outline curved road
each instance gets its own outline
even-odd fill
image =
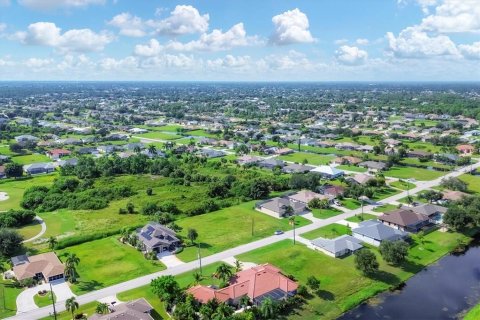
[[[46,225],[43,219],[38,216],[37,216],[33,219],[39,222],[41,226],[41,231],[35,236],[29,239],[23,241],[23,243],[31,242],[39,238],[44,235],[47,229]]]
[[[167,275],[176,275],[198,269],[198,261],[193,261],[158,272],[127,281],[108,287],[81,295],[77,297],[77,302],[81,305],[98,300],[105,297],[115,295],[118,293],[147,285],[154,279],[160,276]],[[293,237],[293,231],[288,231],[281,235],[272,236],[236,247],[219,253],[202,258],[202,266],[208,265],[241,254]],[[443,178],[457,177],[472,169],[480,168],[480,161],[471,166],[465,167],[449,173],[437,179],[431,181],[417,182],[417,186],[408,191],[405,191],[378,202],[380,204],[387,204],[401,199],[428,189],[440,184]],[[324,220],[314,222],[309,225],[296,229],[296,234],[302,234],[353,216],[361,213],[361,207]],[[52,311],[52,307],[48,306],[34,310],[8,318],[17,320],[32,319],[39,319],[48,316]],[[65,310],[65,305],[64,301],[57,301],[56,306],[57,313]],[[364,206],[364,212],[374,209],[373,205]]]

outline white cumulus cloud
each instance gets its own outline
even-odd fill
[[[127,12],[119,14],[112,18],[108,23],[110,25],[119,29],[120,29],[120,34],[125,36],[134,37],[142,37],[146,34],[145,29],[145,25],[142,19]]]
[[[434,13],[424,18],[419,27],[424,30],[445,33],[453,33],[480,32],[480,4],[479,0],[445,0],[437,6]]]
[[[163,50],[163,46],[161,46],[159,42],[155,39],[151,39],[148,43],[144,45],[140,44],[135,46],[134,53],[136,56],[151,57],[159,55]]]
[[[114,40],[110,34],[104,32],[100,33],[97,33],[89,29],[72,29],[62,33],[62,30],[53,23],[49,22],[38,22],[29,25],[26,31],[17,32],[13,37],[17,39],[22,43],[28,45],[35,45],[52,47],[63,53],[70,52],[84,52],[101,51],[109,43]]]
[[[356,65],[361,65],[365,63],[368,57],[368,53],[364,50],[362,50],[357,47],[344,45],[335,51],[336,60],[342,64],[347,65],[355,66]]]
[[[467,59],[478,60],[480,60],[480,42],[476,42],[470,45],[460,45],[458,46],[459,50],[463,56]]]
[[[270,39],[271,43],[278,45],[285,45],[297,43],[311,43],[315,41],[309,30],[309,21],[307,15],[302,12],[297,8],[272,17],[272,21],[275,27],[274,33]]]
[[[105,4],[105,0],[17,0],[20,4],[31,9],[40,10],[49,10],[59,8],[75,8],[86,7],[90,5],[100,5]]]
[[[209,22],[209,15],[207,14],[201,15],[195,7],[188,5],[177,5],[168,18],[158,21],[149,21],[147,22],[150,26],[155,28],[157,34],[173,36],[189,34],[202,33],[206,32],[208,30]]]

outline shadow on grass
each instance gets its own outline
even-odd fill
[[[335,295],[331,292],[326,290],[322,290],[320,289],[315,292],[316,295],[320,298],[327,301],[333,301],[335,299]]]
[[[367,276],[376,281],[384,282],[385,283],[389,285],[398,285],[401,281],[399,277],[391,273],[381,270],[378,271],[373,274]]]
[[[92,281],[80,281],[76,284],[79,290],[86,292],[88,292],[100,289],[104,287],[104,284],[95,280],[90,280]]]
[[[154,309],[153,309],[150,314],[151,315],[153,319],[158,320],[163,320],[164,318]]]

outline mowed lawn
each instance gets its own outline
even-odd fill
[[[16,315],[16,299],[17,297],[23,289],[14,287],[11,281],[0,279],[0,318],[3,319],[12,316]]]
[[[350,228],[344,225],[334,223],[329,225],[328,225],[308,232],[303,234],[301,234],[301,237],[311,240],[321,237],[330,239],[335,238],[342,235],[350,234],[351,232]]]
[[[312,209],[312,213],[315,218],[322,219],[327,219],[340,214],[344,212],[332,207],[331,207],[327,209]]]
[[[423,244],[419,244],[414,237],[414,242],[410,249],[407,262],[400,267],[394,267],[385,263],[376,248],[372,249],[380,264],[380,271],[371,278],[365,277],[354,268],[354,257],[350,256],[343,259],[336,259],[310,249],[303,245],[298,243],[294,246],[291,240],[287,240],[237,256],[240,261],[249,261],[257,263],[271,263],[279,268],[286,274],[295,276],[299,283],[305,285],[308,277],[312,275],[320,279],[320,289],[318,295],[314,295],[304,306],[288,317],[290,319],[314,320],[321,319],[336,319],[344,312],[356,306],[365,300],[383,291],[396,286],[455,248],[459,240],[466,237],[455,233],[443,233],[436,231],[425,236]]]
[[[189,228],[193,228],[198,232],[199,236],[197,240],[201,245],[201,250],[202,256],[206,256],[256,240],[273,235],[275,230],[291,230],[288,219],[277,219],[255,210],[254,207],[255,201],[251,201],[217,211],[189,218],[179,219],[176,223],[183,228],[179,235],[186,237]],[[192,247],[186,247],[182,252],[177,255],[182,261],[191,261],[197,259],[197,246]],[[303,226],[311,223],[306,219],[301,217],[297,217],[297,227]],[[252,233],[252,225],[253,227],[253,236]]]
[[[448,172],[442,172],[438,171],[412,167],[397,167],[395,166],[384,172],[385,176],[387,176],[402,179],[408,179],[413,178],[417,180],[423,181],[427,181],[436,179],[446,174]]]
[[[416,185],[407,181],[402,180],[398,180],[396,181],[390,182],[389,185],[395,188],[402,190],[408,190],[412,189],[416,187]]]
[[[480,319],[480,304],[478,304],[469,311],[463,319],[466,320],[476,320]]]
[[[28,188],[34,186],[50,186],[53,182],[53,181],[57,176],[56,172],[51,174],[34,176],[35,177],[27,177],[20,179],[7,179],[0,182],[0,192],[6,192],[10,198],[4,201],[0,201],[0,211],[4,211],[11,209],[16,209],[20,208],[20,203],[23,197],[24,191]]]
[[[476,193],[480,193],[480,176],[476,176],[468,174],[464,174],[459,177],[460,179],[468,184],[468,190],[471,192]]]
[[[143,254],[130,246],[121,243],[117,237],[110,237],[99,240],[92,241],[60,250],[57,251],[57,255],[64,261],[66,253],[74,253],[81,259],[77,269],[79,276],[78,282],[71,287],[75,294],[80,294],[95,290],[132,279],[138,277],[165,269],[165,267],[161,262],[148,260],[144,258]]]
[[[41,162],[49,162],[53,161],[50,158],[43,154],[29,154],[31,155],[27,155],[15,156],[11,158],[12,162],[13,162],[24,165]]]
[[[356,223],[360,223],[360,222],[368,220],[377,219],[377,217],[376,215],[364,213],[363,215],[361,214],[356,215],[352,217],[345,219],[348,221]]]
[[[366,168],[350,165],[340,165],[336,167],[338,169],[355,172],[359,172],[362,173],[367,172],[367,170]]]
[[[325,165],[331,162],[335,157],[336,156],[328,155],[324,155],[311,153],[301,152],[296,152],[289,154],[280,156],[277,158],[286,161],[301,163],[302,163],[306,160],[308,164],[317,165]]]
[[[146,138],[150,139],[167,140],[175,140],[181,138],[181,136],[173,133],[162,132],[158,131],[152,131],[147,133],[135,135],[135,137]]]
[[[36,220],[34,220],[31,224],[24,226],[20,228],[16,229],[19,234],[22,235],[25,240],[33,237],[39,233],[40,233],[41,229],[41,227],[40,223]]]

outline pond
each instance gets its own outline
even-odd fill
[[[480,301],[480,241],[476,240],[463,254],[451,254],[441,259],[435,264],[428,267],[408,280],[401,289],[379,295],[367,303],[363,304],[341,316],[339,320],[374,320],[378,319],[403,320],[442,320],[461,319],[464,312]]]

